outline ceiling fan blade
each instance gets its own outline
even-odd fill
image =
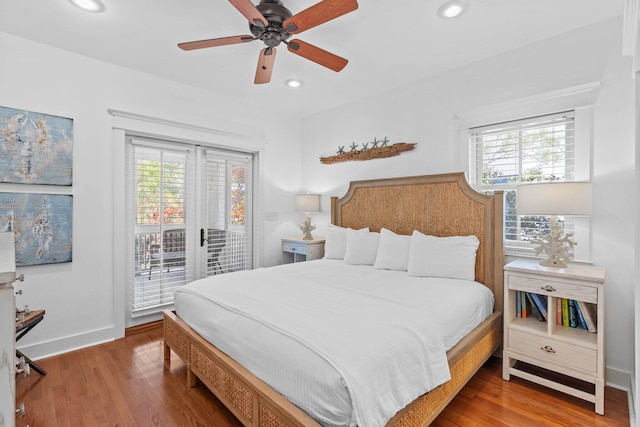
[[[289,51],[330,69],[337,72],[341,71],[347,64],[348,60],[305,42],[297,39],[295,39],[288,42],[287,45]]]
[[[245,35],[235,36],[219,38],[196,41],[180,43],[178,45],[179,48],[186,51],[219,46],[239,43],[248,42],[255,40],[253,36]]]
[[[268,22],[261,13],[250,0],[229,0],[231,4],[243,14],[247,19],[251,23],[255,25],[263,28],[268,26]]]
[[[269,83],[270,81],[276,55],[276,48],[264,48],[260,53],[254,83],[259,84]]]
[[[296,34],[302,32],[353,11],[358,8],[358,4],[356,0],[324,0],[316,4],[285,20],[283,24],[285,32]]]

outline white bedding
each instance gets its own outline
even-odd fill
[[[346,265],[340,260],[318,260],[216,276],[191,283],[175,292],[176,313],[201,335],[248,369],[324,426],[380,426],[417,397],[449,379],[449,373],[445,352],[492,313],[493,295],[484,285],[464,280],[410,277],[403,271],[378,270],[370,266]]]

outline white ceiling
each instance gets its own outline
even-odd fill
[[[85,12],[75,7],[67,0],[0,0],[0,31],[197,87],[238,96],[255,103],[277,105],[282,113],[303,116],[334,107],[375,92],[383,91],[566,32],[623,14],[624,0],[467,0],[471,7],[457,19],[445,20],[438,17],[436,11],[445,0],[360,0],[358,10],[300,34],[298,38],[350,60],[343,72],[336,73],[287,51],[286,46],[279,46],[271,84],[253,85],[258,54],[263,45],[258,41],[186,52],[175,47],[178,42],[250,34],[246,19],[226,0],[102,0],[107,10],[101,13]],[[314,4],[318,0],[282,0],[294,14]],[[290,78],[303,79],[304,86],[296,90],[286,87],[283,82]]]

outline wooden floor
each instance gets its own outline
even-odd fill
[[[240,426],[239,422],[228,412],[206,388],[199,383],[196,388],[186,388],[186,366],[172,353],[170,367],[164,365],[161,327],[146,328],[117,341],[42,360],[38,362],[49,374],[43,377],[33,372],[29,377],[18,376],[16,383],[17,401],[26,403],[26,416],[17,420],[16,426],[45,427],[68,426],[210,426],[221,427]],[[508,382],[501,380],[501,360],[492,357],[432,425],[442,426],[629,426],[629,419],[626,393],[609,387],[606,391],[605,416],[594,414],[592,404],[515,378]]]

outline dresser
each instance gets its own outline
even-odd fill
[[[605,311],[604,298],[605,268],[571,263],[567,268],[543,267],[535,260],[518,260],[505,265],[503,379],[509,380],[512,375],[534,382],[594,403],[596,413],[604,415],[605,357]]]
[[[13,283],[16,279],[15,270],[15,254],[13,233],[0,233],[0,426],[14,427],[16,415],[15,386],[16,365],[15,338],[15,299]]]
[[[284,238],[282,241],[282,264],[314,260],[322,258],[324,255],[324,249],[325,239],[317,239],[307,240],[292,238]]]

